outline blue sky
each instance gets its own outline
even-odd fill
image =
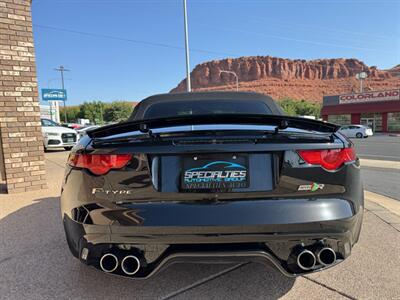
[[[93,100],[111,101],[116,100],[140,100],[152,94],[167,92],[178,84],[185,77],[182,0],[34,0],[32,6],[39,88],[56,88],[60,86],[59,74],[53,69],[61,64],[72,71],[67,73],[65,82],[68,93],[67,106]],[[188,10],[191,56],[191,68],[202,62],[229,57],[267,55],[288,58],[314,59],[321,58],[357,58],[369,65],[375,65],[382,69],[389,68],[400,63],[400,1],[380,0],[240,0],[188,0]]]

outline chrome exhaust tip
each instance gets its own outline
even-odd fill
[[[297,265],[303,270],[310,270],[315,267],[316,262],[316,258],[314,254],[309,250],[305,250],[307,249],[303,250],[297,255]]]
[[[118,266],[118,258],[114,254],[108,253],[102,256],[100,260],[100,267],[104,272],[108,273],[112,272],[116,270]]]
[[[327,247],[323,247],[317,251],[317,258],[319,263],[325,266],[332,265],[336,260],[336,255],[335,251],[331,248]]]
[[[137,273],[139,271],[140,267],[140,262],[138,258],[136,256],[132,255],[127,255],[129,256],[124,257],[121,263],[121,267],[124,273],[128,275],[133,275]]]

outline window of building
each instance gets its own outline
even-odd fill
[[[334,123],[340,125],[346,125],[351,124],[351,115],[349,114],[345,114],[347,115],[328,115],[328,122]]]
[[[400,131],[400,112],[395,112],[397,113],[388,113],[388,131]]]
[[[374,132],[378,132],[382,131],[382,114],[380,113],[362,113],[361,116],[360,122],[362,125],[370,127]]]

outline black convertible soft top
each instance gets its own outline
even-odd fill
[[[244,101],[254,100],[262,102],[270,109],[272,115],[283,115],[285,114],[279,105],[269,96],[252,92],[234,92],[217,91],[213,92],[193,92],[160,94],[151,96],[141,101],[135,108],[132,114],[127,121],[135,121],[144,119],[144,116],[147,109],[155,104],[160,103],[193,101],[197,102],[215,100],[228,100],[233,102],[237,101],[246,102]]]
[[[318,131],[324,133],[332,133],[338,130],[339,126],[324,122],[302,118],[286,116],[281,108],[271,97],[256,93],[248,92],[202,92],[200,93],[188,93],[162,94],[149,97],[143,100],[139,103],[130,117],[127,121],[116,124],[101,127],[94,130],[88,131],[88,136],[92,138],[100,138],[112,135],[138,130],[144,133],[156,128],[188,125],[221,124],[271,125],[276,126],[276,130],[283,129],[290,127],[306,130]],[[252,100],[260,101],[267,105],[271,113],[269,114],[226,114],[200,115],[186,115],[144,119],[146,110],[154,104],[182,101],[202,101],[204,100],[229,100],[230,102]]]

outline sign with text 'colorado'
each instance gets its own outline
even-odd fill
[[[55,100],[63,101],[67,100],[67,93],[65,89],[42,89],[42,100],[45,101],[57,101]]]

